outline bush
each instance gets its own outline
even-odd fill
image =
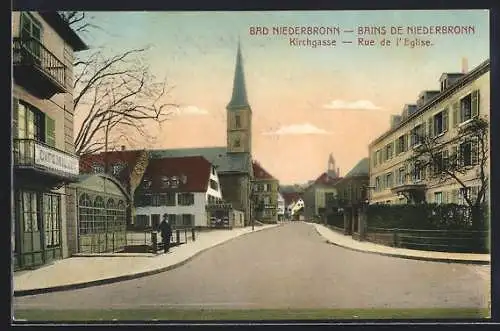
[[[472,218],[473,211],[470,207],[456,204],[421,204],[417,205],[372,205],[368,206],[368,228],[392,228],[409,229],[432,230],[488,230],[488,209],[482,206],[478,211],[479,215],[477,223],[473,225]]]

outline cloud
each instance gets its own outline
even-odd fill
[[[296,124],[285,126],[283,126],[277,130],[263,133],[265,135],[295,135],[318,134],[330,134],[330,133],[313,125],[309,123],[303,124]]]
[[[184,107],[179,107],[173,112],[177,115],[206,115],[210,113],[206,110],[201,108],[199,108],[196,106],[182,106]]]
[[[334,100],[329,103],[324,105],[323,104],[323,108],[333,110],[379,110],[382,108],[381,107],[374,105],[371,101],[367,100],[360,100],[349,102],[350,101],[338,100]]]

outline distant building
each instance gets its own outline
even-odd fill
[[[471,139],[456,140],[459,128],[466,126],[479,117],[487,118],[490,113],[490,63],[488,59],[468,73],[443,73],[440,78],[440,90],[425,91],[420,94],[415,105],[405,105],[401,115],[392,124],[389,130],[371,142],[369,146],[370,164],[370,185],[374,188],[371,192],[370,203],[392,204],[397,203],[419,203],[425,201],[433,203],[464,203],[464,195],[476,196],[480,183],[478,174],[478,141]],[[432,167],[415,165],[410,168],[407,162],[422,143],[420,137],[431,137],[441,146],[441,150],[436,150],[435,161]],[[463,163],[464,173],[457,173],[459,179],[467,186],[466,190],[454,180],[438,180],[442,167],[451,157]],[[485,171],[489,171],[489,162]]]
[[[278,197],[279,181],[263,168],[261,164],[256,161],[252,161],[253,169],[253,173],[254,177],[253,184],[252,200],[255,206],[254,211],[255,218],[264,223],[276,223],[278,220]]]
[[[324,216],[328,208],[332,208],[336,203],[337,191],[335,184],[341,179],[338,177],[339,169],[335,167],[335,161],[332,155],[330,155],[328,161],[328,166],[327,171],[323,173],[304,189],[303,199],[305,204],[304,211],[304,215],[306,219],[312,219]]]
[[[282,194],[278,192],[278,210],[277,208],[278,221],[284,221],[285,219],[285,211],[286,209],[285,200]]]
[[[67,185],[78,180],[79,175],[78,158],[75,154],[73,124],[73,65],[74,53],[87,49],[87,46],[65,20],[56,12],[17,11],[12,13],[12,72],[13,76],[12,97],[12,119],[13,203],[11,223],[13,269],[24,269],[46,264],[58,259],[71,256],[76,250],[73,240],[76,236],[77,226],[75,217],[76,191]]]
[[[363,158],[340,180],[335,185],[338,193],[339,207],[358,206],[368,198],[369,188],[369,158]]]
[[[135,226],[141,228],[151,227],[155,230],[161,221],[163,214],[169,214],[169,221],[173,227],[209,227],[209,221],[207,215],[206,206],[222,199],[222,197],[218,175],[216,169],[211,163],[201,156],[188,157],[153,159],[149,162],[141,182],[135,192],[136,217]]]

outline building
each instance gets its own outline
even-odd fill
[[[74,153],[73,134],[73,53],[84,50],[88,47],[63,18],[57,12],[12,12],[13,54],[13,103],[12,122],[14,179],[13,184],[12,245],[14,269],[23,269],[45,264],[57,259],[70,256],[76,247],[71,247],[68,238],[76,237],[75,200],[75,191],[66,185],[77,180],[79,175],[78,158]]]
[[[135,191],[136,216],[135,223],[136,227],[145,228],[149,227],[157,228],[163,214],[169,214],[169,221],[173,227],[208,227],[210,222],[207,213],[207,206],[222,200],[222,196],[218,174],[216,169],[211,163],[201,156],[151,159],[146,169],[141,183]]]
[[[369,190],[369,158],[363,158],[341,179],[335,184],[338,194],[338,198],[340,207],[355,207],[359,206],[366,201]]]
[[[278,194],[278,207],[277,209],[278,221],[284,221],[286,216],[285,210],[286,212],[286,207],[285,200],[283,196],[279,191]]]
[[[253,169],[253,176],[254,174],[253,185],[252,200],[255,206],[254,213],[255,217],[260,221],[266,223],[277,223],[278,219],[278,197],[279,181],[266,171],[258,161],[252,161]]]
[[[84,174],[101,173],[105,173],[114,177],[118,180],[121,186],[125,188],[127,194],[131,200],[127,207],[126,213],[127,227],[132,227],[135,219],[135,206],[134,202],[135,190],[141,182],[146,168],[149,162],[149,153],[145,150],[126,150],[122,146],[122,150],[103,153],[85,155],[80,157],[80,173]]]
[[[227,112],[227,146],[177,149],[150,150],[151,159],[160,158],[202,156],[215,166],[218,172],[223,198],[231,203],[234,209],[244,211],[245,225],[249,225],[252,216],[251,195],[251,182],[253,178],[251,149],[252,141],[252,111],[248,100],[245,82],[241,49],[238,45],[232,95],[231,99],[226,108]]]
[[[337,193],[337,189],[334,185],[340,180],[339,173],[339,169],[335,167],[335,160],[331,154],[329,155],[327,171],[323,173],[305,188],[303,198],[305,204],[304,211],[304,215],[306,219],[312,219],[320,217],[325,214],[327,207],[332,206],[335,204]]]
[[[439,80],[440,90],[425,91],[420,94],[416,104],[406,105],[401,115],[393,118],[393,124],[389,130],[369,144],[370,166],[370,185],[374,188],[371,192],[370,203],[419,203],[425,201],[433,203],[456,203],[463,204],[465,195],[473,196],[477,193],[480,183],[478,175],[478,142],[465,137],[458,137],[459,130],[466,127],[479,118],[487,119],[490,112],[490,61],[486,60],[470,72],[454,73],[443,73]],[[417,162],[408,162],[425,148],[425,141],[433,141],[436,146],[433,165],[425,166]],[[455,179],[442,180],[438,179],[443,173],[443,166],[456,161],[461,163],[453,163],[459,169],[464,170],[462,174],[457,171],[457,177],[468,187],[464,189]],[[489,159],[485,170],[489,173]]]

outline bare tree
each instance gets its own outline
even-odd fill
[[[428,135],[415,135],[415,139],[419,139],[420,145],[413,150],[413,154],[406,162],[410,169],[414,171],[424,171],[429,168],[428,174],[429,178],[442,183],[449,181],[453,181],[459,184],[464,191],[469,193],[462,196],[468,206],[472,208],[473,223],[480,215],[477,214],[480,206],[485,202],[488,186],[488,155],[489,123],[486,117],[477,117],[457,129],[458,133],[451,141],[442,141],[443,137],[432,137]],[[470,174],[474,174],[474,177],[479,180],[479,185],[476,194],[470,194],[470,189],[464,180],[464,176]],[[451,144],[451,153],[449,148]]]

